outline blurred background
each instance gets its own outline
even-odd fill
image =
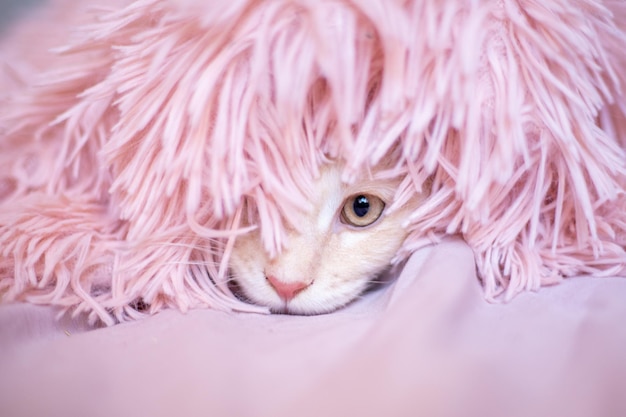
[[[43,3],[44,0],[0,0],[0,33],[5,29],[9,22],[20,16],[23,13],[33,6],[38,4]]]

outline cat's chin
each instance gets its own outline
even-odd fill
[[[299,311],[301,310],[295,311],[292,307],[291,309],[287,306],[284,306],[280,307],[270,307],[270,311],[272,314],[285,315],[289,315],[310,316],[323,314],[327,314],[328,313],[322,312],[305,312]]]
[[[330,303],[318,304],[314,306],[309,305],[296,299],[288,302],[261,300],[250,297],[244,293],[237,298],[247,303],[267,307],[272,314],[290,315],[311,316],[328,314],[336,311],[342,308],[349,302],[339,303]]]
[[[269,307],[272,314],[292,315],[307,316],[312,316],[328,314],[332,313],[344,307],[343,304],[338,306],[322,309],[310,309],[294,307],[288,304],[278,307]]]
[[[296,298],[288,302],[281,301],[257,300],[251,300],[248,297],[248,302],[268,307],[273,314],[297,315],[306,316],[311,316],[329,314],[341,309],[358,299],[360,292],[339,298],[335,297],[327,299],[316,299],[312,300],[311,297]]]

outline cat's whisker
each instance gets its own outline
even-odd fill
[[[208,249],[223,248],[227,245],[222,242],[213,242],[208,244],[202,243],[193,243],[171,242],[157,242],[153,243],[146,244],[149,246],[156,247],[176,247],[192,249]]]
[[[161,265],[181,265],[194,266],[192,265],[201,266],[219,266],[219,263],[215,262],[193,261],[167,261],[169,262],[165,262]]]
[[[221,258],[224,252],[224,249],[205,247],[188,246],[183,249],[187,249],[190,256],[197,258]],[[164,250],[173,249],[181,249],[177,246],[170,246],[164,245],[157,248],[153,248],[154,251],[160,250],[162,254]]]

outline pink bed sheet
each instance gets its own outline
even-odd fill
[[[197,310],[184,314],[168,310],[147,319],[106,328],[90,329],[80,318],[55,320],[54,309],[24,305],[0,305],[0,416],[455,416],[626,416],[626,279],[570,278],[560,285],[521,295],[508,304],[486,304],[476,277],[472,253],[462,241],[451,240],[415,253],[393,283],[332,314],[316,316],[263,315]]]

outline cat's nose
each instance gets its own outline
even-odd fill
[[[267,280],[277,293],[283,300],[288,301],[292,299],[299,293],[306,288],[312,283],[308,282],[297,281],[293,282],[284,282],[273,276],[267,275]]]

